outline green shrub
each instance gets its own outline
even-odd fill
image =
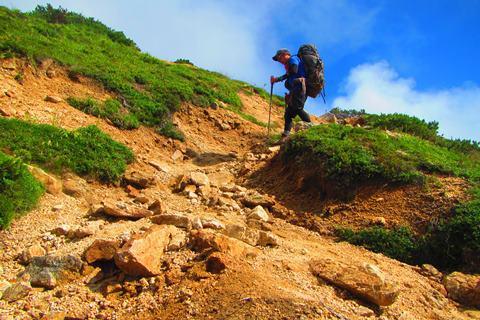
[[[471,178],[480,175],[480,162],[475,158],[479,154],[465,154],[439,146],[433,143],[408,134],[390,135],[379,129],[354,128],[340,125],[332,124],[317,126],[294,135],[285,145],[283,156],[286,161],[299,161],[310,167],[314,164],[332,183],[346,187],[352,186],[356,183],[363,183],[377,179],[400,183],[421,182],[425,180],[425,173],[434,173],[454,175]]]
[[[374,114],[365,115],[368,125],[378,128],[407,133],[425,139],[432,141],[435,141],[438,134],[438,129],[439,123],[435,121],[431,122],[427,122],[416,117],[396,113],[392,114],[382,114],[378,115]]]
[[[47,125],[34,124],[18,120],[0,118],[0,150],[5,150],[27,162],[35,162],[48,169],[58,171],[69,169],[80,175],[92,176],[103,181],[116,181],[121,177],[128,163],[132,162],[134,158],[131,150],[125,146],[113,140],[94,125],[70,131]]]
[[[336,230],[336,233],[339,238],[353,244],[362,246],[372,251],[385,254],[385,255],[398,260],[409,263],[413,263],[417,250],[418,250],[416,238],[412,232],[406,227],[401,227],[397,229],[390,230],[380,227],[374,227],[361,230],[356,232],[350,229],[342,228]]]
[[[344,109],[337,107],[333,108],[328,112],[335,114],[335,115],[344,114],[350,116],[355,116],[364,115],[366,114],[365,109],[355,110],[357,109]]]
[[[0,228],[7,228],[14,217],[32,208],[37,202],[43,192],[43,187],[28,171],[25,165],[18,159],[13,158],[1,152],[0,153]]]
[[[186,64],[194,66],[194,65],[190,60],[186,59],[178,59],[174,61],[174,63],[181,64]]]
[[[95,100],[91,98],[81,99],[70,97],[66,100],[70,105],[86,113],[93,115],[97,117],[108,119],[117,127],[121,129],[135,129],[139,127],[140,123],[136,116],[130,113],[122,107],[121,103],[117,100],[112,99],[108,99],[103,103]]]

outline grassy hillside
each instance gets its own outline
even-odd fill
[[[430,263],[442,268],[465,268],[473,270],[480,267],[480,216],[480,147],[478,142],[467,140],[449,140],[438,135],[438,123],[432,122],[428,123],[417,118],[399,114],[385,115],[371,115],[360,113],[367,122],[367,127],[352,127],[333,124],[314,127],[294,136],[285,146],[283,156],[286,163],[294,161],[298,167],[315,167],[327,181],[329,186],[337,186],[339,190],[348,190],[358,185],[367,184],[373,181],[380,181],[384,183],[428,183],[435,180],[435,175],[447,175],[461,177],[469,181],[471,185],[471,200],[453,208],[453,214],[446,212],[444,218],[432,225],[424,235],[415,234],[405,226],[390,230],[380,227],[374,227],[361,230],[339,229],[337,234],[339,238],[408,263]],[[347,110],[349,114],[359,114],[357,111]],[[337,113],[345,113],[336,109]]]
[[[251,90],[252,86],[239,81],[232,80],[218,73],[203,70],[181,60],[177,64],[160,60],[140,51],[132,40],[125,37],[123,33],[112,30],[99,22],[65,10],[39,6],[32,13],[23,13],[0,7],[0,27],[3,31],[0,35],[0,51],[3,56],[19,55],[28,57],[33,64],[46,58],[51,58],[69,67],[72,74],[79,73],[97,79],[107,88],[117,93],[124,109],[131,123],[140,123],[158,128],[161,133],[181,139],[181,134],[177,132],[170,122],[171,113],[177,110],[183,100],[199,106],[207,106],[213,102],[221,101],[228,105],[232,110],[240,112],[242,107],[237,91],[244,89]],[[255,90],[265,97],[268,93],[255,87]],[[276,102],[280,104],[280,99],[276,97]]]

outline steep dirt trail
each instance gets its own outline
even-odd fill
[[[274,217],[269,223],[259,225],[278,237],[278,246],[250,248],[256,252],[252,257],[233,257],[224,272],[218,274],[206,272],[204,263],[198,260],[198,254],[186,249],[166,254],[165,274],[146,278],[118,278],[118,274],[106,279],[124,290],[107,294],[97,287],[85,285],[86,275],[50,290],[36,289],[26,297],[10,303],[0,300],[0,319],[62,319],[67,316],[78,319],[171,319],[180,317],[189,319],[467,319],[454,302],[446,298],[443,287],[436,281],[419,273],[419,269],[345,243],[337,243],[332,239]],[[223,109],[199,108],[185,104],[174,120],[186,136],[186,144],[159,136],[148,128],[126,131],[118,130],[106,122],[78,111],[64,102],[53,104],[43,101],[46,94],[63,98],[91,96],[102,100],[111,95],[95,83],[83,78],[73,83],[62,68],[54,67],[56,74],[51,80],[41,68],[35,77],[33,70],[27,68],[24,84],[20,85],[13,79],[15,71],[2,69],[0,75],[1,90],[11,91],[11,97],[1,94],[0,108],[13,117],[57,125],[69,129],[94,124],[134,150],[137,160],[128,170],[139,172],[144,176],[155,178],[155,185],[140,191],[140,195],[152,200],[159,199],[170,212],[215,219],[224,224],[246,225],[247,207],[236,210],[228,206],[212,206],[197,202],[183,194],[174,192],[172,187],[179,176],[199,171],[207,174],[211,181],[227,185],[237,184],[246,173],[254,177],[256,168],[266,164],[276,153],[269,153],[264,145],[266,129],[244,120],[235,113]],[[40,243],[51,255],[82,254],[94,240],[128,236],[152,225],[148,218],[135,221],[115,219],[92,213],[91,207],[107,199],[133,205],[132,199],[123,187],[88,181],[67,173],[61,180],[73,179],[82,189],[82,197],[45,194],[37,208],[14,221],[10,229],[0,232],[0,279],[14,283],[21,280],[16,276],[25,268],[18,263],[17,257],[26,247]],[[391,306],[380,308],[316,277],[311,270],[311,262],[320,259],[339,265],[376,265],[387,279],[399,287],[399,296]],[[54,235],[51,231],[62,224],[88,226],[95,223],[102,225],[91,236],[72,239]],[[242,95],[246,113],[253,114],[263,121],[262,110],[268,112],[268,103],[255,96]],[[276,107],[273,120],[282,123],[282,110]],[[228,200],[229,192],[223,192],[222,197]],[[260,187],[262,193],[269,191]],[[174,160],[175,153],[180,157]]]

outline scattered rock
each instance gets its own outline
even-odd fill
[[[383,217],[375,217],[371,219],[371,224],[374,225],[386,226],[387,224],[387,222],[385,218]]]
[[[226,236],[226,235],[209,232],[205,230],[195,230],[190,233],[190,239],[189,244],[192,249],[199,252],[202,252],[207,249],[224,253],[228,254],[231,256],[240,258],[251,257],[255,257],[258,253],[258,249],[254,248],[243,242],[239,240]]]
[[[4,108],[0,108],[0,115],[6,117],[10,117],[11,115],[12,114],[5,109]]]
[[[145,204],[149,202],[149,198],[145,196],[141,195],[137,196],[134,200],[134,202],[138,203]]]
[[[145,233],[133,236],[122,248],[118,250],[114,257],[115,262],[118,267],[127,274],[137,276],[153,276],[161,273],[162,262],[161,258],[167,245],[169,244],[171,235],[176,232],[176,228],[172,226],[160,225],[154,225],[148,229]]]
[[[126,185],[125,190],[125,191],[128,195],[131,198],[135,198],[140,195],[140,191],[134,187],[130,185]]]
[[[241,200],[241,201],[246,207],[250,208],[254,208],[258,206],[261,206],[265,208],[269,208],[269,209],[275,204],[274,200],[255,192],[245,195]]]
[[[213,102],[210,104],[210,108],[214,109],[212,110],[217,110],[219,107],[217,103],[215,102]]]
[[[0,280],[0,299],[2,299],[2,297],[5,291],[9,288],[11,284],[7,281],[3,280]]]
[[[152,217],[151,216],[151,221],[156,224],[165,225],[171,225],[175,226],[179,228],[184,228],[188,230],[192,229],[192,223],[190,217],[180,214],[163,214],[159,215],[156,215]]]
[[[234,180],[234,176],[230,173],[226,172],[216,172],[208,175],[210,183],[212,186],[219,187],[229,184]]]
[[[325,113],[325,114],[319,117],[320,122],[323,123],[338,123],[338,121],[336,115],[332,113]]]
[[[46,76],[49,78],[53,78],[57,75],[56,74],[55,70],[51,69],[47,69],[46,72]]]
[[[261,246],[266,247],[266,246],[275,247],[279,245],[279,238],[275,235],[269,232],[263,231],[259,231],[259,238],[257,242],[257,245]]]
[[[119,241],[113,240],[97,239],[87,248],[84,254],[85,259],[87,263],[92,263],[99,260],[112,260],[120,245]]]
[[[159,215],[165,213],[166,210],[163,204],[160,200],[156,200],[151,204],[149,205],[148,209],[153,212],[154,215]]]
[[[203,226],[200,218],[198,217],[194,217],[192,220],[192,227],[194,230],[198,230],[203,229]]]
[[[78,276],[82,268],[83,264],[80,258],[74,255],[59,256],[47,255],[46,256],[34,257],[31,262],[26,268],[23,274],[29,274],[32,284],[44,287],[50,289],[60,281],[70,281]]]
[[[448,296],[457,301],[465,305],[480,308],[480,275],[467,275],[460,272],[453,272],[447,276],[443,279],[443,283],[448,293]]]
[[[64,193],[73,197],[78,198],[82,197],[85,193],[85,189],[81,184],[76,181],[72,179],[67,179],[63,181],[63,191]]]
[[[193,184],[192,184],[185,186],[185,188],[183,190],[184,193],[188,195],[190,193],[195,193],[197,190],[197,186]]]
[[[32,166],[28,166],[28,168],[32,175],[43,184],[46,189],[50,194],[57,195],[61,193],[62,191],[62,185],[61,181],[50,175],[41,169],[37,167]]]
[[[165,173],[168,173],[169,171],[168,167],[165,165],[152,160],[147,163],[150,165],[154,168]]]
[[[190,182],[199,187],[202,186],[208,185],[210,184],[208,176],[204,173],[200,172],[192,172],[190,175]]]
[[[177,251],[184,247],[186,245],[187,239],[186,233],[180,230],[177,230],[173,235],[172,233],[171,239],[167,247],[167,251]]]
[[[144,189],[148,187],[153,186],[157,183],[154,177],[148,176],[147,176],[143,173],[136,171],[131,171],[126,173],[123,177],[124,182],[129,185],[131,185],[138,189]]]
[[[245,226],[234,224],[227,224],[225,228],[224,234],[230,237],[243,241],[245,234],[247,228]]]
[[[265,221],[265,222],[269,221],[269,217],[267,212],[266,212],[262,206],[258,205],[247,215],[248,219],[251,219]]]
[[[206,270],[211,273],[217,274],[221,273],[221,272],[234,264],[234,263],[230,257],[220,252],[214,252],[207,258],[206,263]]]
[[[64,206],[63,204],[58,204],[52,207],[52,211],[56,212],[59,211],[63,210]]]
[[[225,225],[219,221],[215,219],[207,218],[202,218],[201,221],[203,228],[218,229],[216,230],[224,229],[225,227]]]
[[[93,222],[88,224],[84,226],[82,226],[72,231],[72,229],[67,235],[73,238],[82,239],[93,235],[99,231],[103,221],[99,221],[97,222]]]
[[[444,275],[433,266],[429,264],[424,264],[422,265],[421,266],[420,273],[423,275],[438,281],[441,281]]]
[[[270,154],[271,153],[278,153],[280,150],[280,146],[273,146],[268,148]]]
[[[66,224],[63,224],[50,231],[54,234],[58,236],[66,236],[71,230],[71,226]]]
[[[176,162],[178,160],[183,160],[184,156],[184,155],[180,150],[176,150],[172,155],[172,157],[171,155],[172,160]]]
[[[50,271],[46,270],[42,270],[36,274],[35,275],[30,281],[32,286],[37,287],[42,287],[48,289],[52,289],[56,287],[57,285],[57,281],[55,277]]]
[[[32,291],[32,287],[27,283],[22,282],[13,284],[7,288],[4,292],[2,296],[2,299],[8,302],[13,302],[21,299],[26,297]]]
[[[48,95],[45,97],[45,101],[53,103],[59,103],[63,101],[60,97],[56,96],[52,96]]]
[[[109,202],[104,202],[104,204],[100,211],[108,215],[119,218],[124,218],[128,219],[137,220],[143,218],[152,216],[153,212],[149,210],[142,208],[135,208],[127,209],[129,208],[122,209],[124,204],[120,203],[115,204],[115,205]]]
[[[33,245],[23,250],[18,259],[20,263],[25,265],[30,263],[34,257],[40,256],[44,256],[46,254],[46,250],[41,246],[37,244],[38,245]]]
[[[374,265],[366,264],[360,266],[351,264],[347,265],[329,259],[315,260],[310,265],[313,273],[324,280],[342,288],[354,294],[380,306],[387,306],[393,304],[399,293],[399,288],[394,284],[386,280],[382,271]]]

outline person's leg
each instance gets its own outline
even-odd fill
[[[308,113],[304,110],[302,109],[298,111],[298,114],[302,121],[310,123],[311,121],[311,120]]]
[[[288,136],[292,128],[293,123],[293,119],[296,115],[296,110],[294,110],[290,105],[286,108],[285,112],[284,117],[285,122],[284,129],[282,136]]]

